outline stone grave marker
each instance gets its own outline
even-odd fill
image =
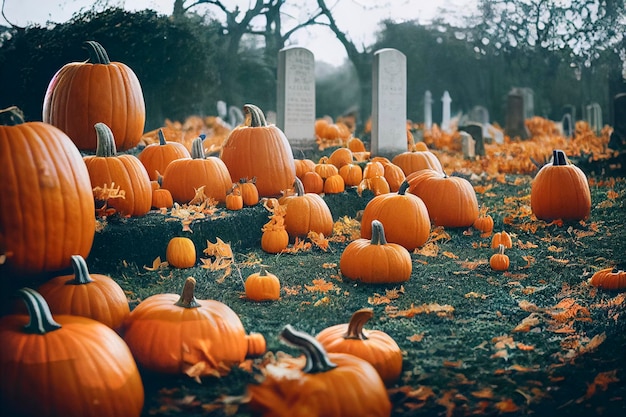
[[[602,127],[602,113],[600,105],[597,103],[592,103],[586,106],[586,120],[591,128],[595,133],[596,135],[600,134]]]
[[[316,145],[314,128],[315,122],[315,64],[313,52],[305,48],[295,46],[281,49],[278,54],[277,87],[277,101],[276,124],[284,133],[294,149],[314,149]]]
[[[571,114],[569,113],[565,113],[561,121],[563,135],[568,138],[570,138],[573,136],[574,128]]]
[[[476,142],[468,132],[464,131],[460,131],[459,133],[461,137],[462,151],[465,159],[473,159],[476,155],[475,150],[475,146]]]
[[[431,92],[428,89],[424,94],[424,129],[428,130],[432,128],[432,107],[433,101]]]
[[[448,91],[446,89],[442,97],[442,120],[441,127],[444,132],[451,133],[451,104],[452,100],[450,96]]]
[[[483,125],[478,123],[469,123],[460,127],[459,130],[467,133],[471,136],[475,143],[474,148],[475,155],[481,156],[485,155],[484,143],[483,132]]]
[[[522,88],[521,90],[523,97],[524,119],[528,119],[534,116],[534,91],[530,88]]]
[[[507,98],[505,131],[511,138],[518,137],[522,139],[526,139],[530,136],[525,124],[525,112],[526,108],[524,102],[524,94],[523,89],[517,88],[513,88],[508,94]]]
[[[392,48],[384,48],[375,52],[373,56],[372,79],[372,115],[371,152],[372,156],[393,156],[407,150],[407,122],[406,97],[407,93],[406,56],[401,52]]]

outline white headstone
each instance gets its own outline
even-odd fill
[[[450,105],[452,100],[450,96],[448,91],[446,90],[442,97],[442,120],[441,127],[443,131],[450,133],[451,127],[451,118],[450,111],[451,107]]]
[[[460,131],[459,133],[461,137],[462,149],[463,154],[465,158],[474,158],[476,154],[475,149],[476,142],[473,138],[469,133],[464,131]]]
[[[222,100],[218,100],[216,105],[217,109],[217,116],[223,120],[226,120],[227,116],[227,104],[226,102]]]
[[[433,101],[431,91],[427,90],[424,95],[424,127],[427,131],[432,128],[432,107]]]
[[[394,155],[401,152],[405,152],[408,148],[407,139],[407,116],[406,101],[407,93],[406,56],[401,52],[392,48],[385,48],[375,52],[373,57],[372,82],[372,116],[371,155]]]
[[[315,62],[313,53],[308,49],[301,47],[287,47],[279,51],[278,57],[277,110],[276,119],[277,125],[285,134],[293,148],[300,149],[312,149],[316,147],[315,136]]]

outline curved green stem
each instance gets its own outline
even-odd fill
[[[377,220],[372,220],[372,230],[371,245],[383,245],[387,244],[386,237],[385,237],[383,224]]]
[[[397,192],[398,195],[405,195],[407,190],[409,189],[410,185],[406,180],[403,180]]]
[[[179,299],[174,305],[185,308],[197,308],[201,306],[196,299],[194,293],[196,284],[196,280],[192,277],[188,277],[185,282],[181,295]]]
[[[294,187],[297,196],[304,196],[305,194],[305,192],[303,184],[299,178],[297,177],[296,176],[294,183]]]
[[[101,157],[109,157],[116,156],[117,154],[116,146],[112,131],[105,123],[100,122],[93,125],[96,131],[97,139],[96,156]]]
[[[11,106],[4,109],[0,110],[0,115],[2,116],[0,121],[0,125],[4,125],[13,126],[18,125],[24,123],[24,113],[16,106]]]
[[[158,129],[159,146],[160,145],[162,146],[167,144],[166,139],[162,130],[163,129]]]
[[[192,143],[191,150],[191,157],[194,159],[205,159],[205,154],[203,146],[203,141],[201,137],[197,137],[199,138],[194,139]]]
[[[245,125],[249,127],[262,127],[267,126],[267,122],[263,112],[260,108],[255,105],[251,104],[244,104],[243,108],[245,116]]]
[[[70,257],[74,272],[74,278],[65,282],[65,285],[78,285],[87,284],[93,282],[93,279],[91,279],[85,259],[79,255],[74,255]]]
[[[60,329],[61,325],[54,320],[48,305],[43,297],[36,291],[30,288],[25,287],[17,291],[17,293],[25,303],[28,310],[30,321],[23,329],[25,333],[43,335],[52,331]]]
[[[102,64],[107,65],[111,63],[111,62],[106,51],[98,42],[94,41],[85,41],[84,44],[89,53],[90,57],[89,61],[94,64]]]
[[[567,157],[566,157],[565,153],[561,150],[555,149],[557,150],[553,150],[553,166],[563,166],[568,165]]]
[[[316,373],[328,371],[337,367],[329,358],[323,346],[312,336],[304,332],[298,331],[288,324],[283,329],[279,335],[282,340],[291,345],[300,349],[304,354],[306,358],[306,362],[302,371],[305,373]]]
[[[363,329],[364,325],[373,317],[373,309],[369,308],[362,308],[364,309],[357,310],[352,316],[348,325],[347,333],[343,336],[345,339],[349,339],[368,340],[367,336],[364,334]]]

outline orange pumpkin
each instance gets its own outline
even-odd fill
[[[305,193],[310,193],[321,194],[324,190],[324,181],[318,173],[314,171],[310,171],[305,173],[301,179]]]
[[[87,317],[98,321],[117,331],[121,328],[123,321],[130,315],[130,310],[127,297],[123,290],[117,282],[108,276],[100,274],[90,274],[84,258],[74,254],[71,258],[74,274],[57,276],[39,286],[38,291],[46,300],[51,310],[54,315],[63,314]]]
[[[345,165],[353,163],[353,155],[351,150],[342,146],[341,148],[338,148],[331,153],[328,158],[328,162],[334,165],[338,169]]]
[[[152,195],[152,186],[146,169],[138,158],[130,154],[117,154],[116,146],[111,129],[105,123],[96,123],[95,128],[98,140],[98,145],[95,155],[88,155],[83,158],[88,170],[92,188],[99,187],[109,187],[114,184],[124,192],[124,198],[112,198],[107,201],[107,205],[113,208],[120,214],[130,216],[143,216],[151,209]]]
[[[494,249],[498,249],[500,244],[504,245],[506,249],[507,248],[512,248],[512,239],[510,235],[510,234],[505,231],[501,231],[494,234],[491,241],[491,248]]]
[[[155,209],[159,209],[164,208],[168,209],[172,207],[174,202],[171,194],[169,190],[161,188],[153,189],[152,194],[152,198],[151,207]]]
[[[172,267],[181,268],[190,268],[194,266],[196,262],[196,251],[195,246],[192,240],[186,237],[172,237],[168,243],[166,250],[166,260]]]
[[[339,173],[343,178],[346,186],[358,186],[362,179],[362,169],[359,165],[355,164],[346,164],[340,168]]]
[[[384,173],[383,175],[389,184],[390,192],[397,192],[402,184],[406,177],[402,169],[398,166],[390,162],[383,164],[384,168]]]
[[[409,151],[398,154],[392,158],[392,162],[401,168],[407,177],[411,173],[425,169],[431,169],[443,173],[444,171],[440,161],[435,154],[427,150],[420,151],[419,149],[414,151]],[[422,141],[417,143],[423,143]]]
[[[315,337],[329,353],[334,352],[351,354],[365,360],[373,365],[386,385],[391,385],[399,378],[402,371],[403,358],[401,349],[392,337],[380,330],[364,330],[364,326],[373,316],[373,309],[365,308],[356,311],[352,316],[349,322],[332,326],[324,329]]]
[[[256,177],[256,186],[261,197],[279,196],[282,191],[290,187],[296,176],[295,164],[291,147],[284,133],[274,125],[268,125],[264,115],[260,108],[251,104],[246,104],[243,109],[246,116],[245,123],[233,129],[223,145],[220,156],[230,173],[233,183],[242,178],[251,178]]]
[[[326,236],[331,236],[333,228],[333,220],[331,212],[325,201],[318,194],[312,193],[305,193],[302,183],[297,177],[294,184],[296,195],[285,196],[279,199],[280,204],[286,205],[285,223],[285,227],[291,239],[298,237],[306,237],[311,230]]]
[[[338,174],[339,172],[338,168],[330,162],[329,158],[323,155],[315,166],[315,172],[319,174],[322,179],[324,180],[330,176]]]
[[[252,274],[247,277],[244,283],[246,298],[255,301],[272,301],[280,299],[280,282],[278,278],[275,274],[269,273],[263,267],[260,271]]]
[[[250,178],[252,179],[245,178],[240,179],[238,184],[241,194],[244,206],[254,206],[258,204],[260,199],[257,187],[256,186],[256,178]]]
[[[243,199],[241,192],[240,186],[237,184],[233,184],[233,186],[229,192],[227,193],[225,201],[225,205],[227,209],[235,211],[243,209],[244,204]]]
[[[182,158],[189,158],[190,154],[186,147],[181,143],[173,141],[166,141],[163,130],[159,128],[158,133],[159,142],[147,145],[137,156],[144,166],[151,180],[158,180],[159,176],[163,174],[167,166],[171,161]]]
[[[53,317],[45,300],[39,293],[29,288],[22,288],[16,293],[27,305],[29,314],[10,314],[0,318],[0,338],[2,345],[0,352],[0,400],[3,416],[140,417],[144,404],[144,388],[136,363],[127,345],[115,331],[100,322],[81,316],[60,314]]]
[[[591,278],[589,283],[593,286],[597,287],[601,289],[612,290],[622,290],[626,288],[626,273],[623,269],[613,268],[605,268],[594,273]]]
[[[490,266],[492,270],[499,271],[504,271],[508,270],[510,262],[508,255],[505,254],[505,247],[501,243],[498,247],[498,251],[491,256],[490,261]]]
[[[301,179],[302,179],[303,174],[307,172],[314,171],[315,166],[315,162],[313,160],[309,159],[296,159],[294,160],[296,171],[296,176]]]
[[[16,107],[6,110],[15,112],[18,124],[14,126],[0,126],[0,244],[0,253],[6,254],[6,260],[0,267],[1,279],[8,279],[10,271],[18,276],[30,275],[50,271],[57,271],[70,266],[70,256],[77,254],[87,258],[91,249],[95,232],[94,201],[88,171],[79,151],[67,135],[54,126],[39,122],[24,123]],[[62,235],[62,245],[58,240]]]
[[[491,215],[484,213],[479,215],[473,224],[473,228],[481,232],[481,236],[486,237],[492,234],[494,226],[494,221]]]
[[[97,149],[97,136],[92,127],[97,123],[104,123],[111,128],[117,149],[121,151],[133,148],[138,144],[143,134],[145,119],[145,104],[140,83],[134,72],[125,64],[118,62],[111,62],[104,48],[94,40],[85,42],[91,58],[85,62],[73,62],[65,65],[52,77],[45,94],[43,106],[43,121],[61,129],[71,138],[80,150],[91,151]]]
[[[340,174],[336,174],[329,177],[324,181],[323,192],[326,194],[334,194],[341,193],[345,191],[345,183],[343,178]]]

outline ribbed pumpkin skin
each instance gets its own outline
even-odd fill
[[[182,143],[163,140],[158,143],[154,143],[147,146],[139,153],[138,157],[144,166],[151,180],[158,180],[158,174],[163,175],[168,164],[174,160],[184,158],[190,158],[190,154],[186,147]]]
[[[560,219],[566,221],[574,221],[583,220],[589,217],[591,208],[591,196],[587,178],[583,171],[579,168],[565,160],[564,153],[561,157],[563,162],[554,162],[544,165],[536,175],[532,182],[531,189],[531,208],[534,215],[539,219],[549,221]],[[554,151],[558,153],[563,151]]]
[[[0,126],[0,243],[0,251],[7,253],[6,268],[20,274],[33,274],[64,269],[70,266],[70,256],[77,254],[87,258],[92,246],[95,232],[94,202],[88,171],[78,150],[65,133],[51,125],[39,122],[31,122],[13,126]]]
[[[228,169],[222,160],[216,157],[209,157],[204,159],[194,158],[185,158],[172,161],[168,166],[163,177],[162,187],[169,190],[175,202],[185,204],[192,200],[196,194],[196,189],[205,186],[204,191],[205,195],[214,199],[220,202],[225,202],[227,193],[230,189],[232,184]]]
[[[29,323],[29,316],[24,314],[12,314],[0,318],[0,338],[2,345],[0,352],[0,398],[3,414],[7,416],[74,417],[137,417],[141,415],[144,401],[144,389],[137,366],[127,346],[119,335],[103,324],[88,318],[70,315],[57,315],[53,318],[62,328],[41,334],[29,334],[24,332],[24,326]]]
[[[392,162],[400,167],[406,175],[425,169],[432,169],[438,172],[444,173],[441,163],[435,154],[429,151],[409,151],[396,155],[392,160]]]
[[[48,86],[43,103],[43,121],[51,124],[66,132],[80,150],[91,151],[96,150],[97,140],[93,127],[95,123],[102,122],[110,126],[116,141],[116,148],[121,151],[133,148],[137,145],[143,133],[145,122],[145,104],[140,83],[134,72],[125,64],[116,61],[105,64],[82,62],[73,62],[65,65],[54,75]]]
[[[460,177],[449,177],[445,174],[429,169],[425,169],[408,175],[406,179],[409,184],[409,193],[414,194],[421,198],[427,207],[431,222],[438,226],[451,227],[468,227],[473,225],[479,214],[479,209],[476,194],[470,182]]]
[[[620,269],[614,268],[605,268],[594,273],[592,277],[589,282],[592,285],[601,289],[610,290],[623,290],[626,286],[626,271]]]
[[[290,188],[296,176],[295,164],[291,147],[284,133],[274,125],[267,125],[262,113],[259,114],[262,118],[260,122],[254,122],[250,125],[241,125],[233,129],[223,145],[220,156],[230,173],[232,182],[237,182],[241,178],[251,178],[256,177],[256,186],[260,197],[280,196],[283,190]],[[254,111],[260,112],[257,106],[246,105],[243,110],[249,114],[251,106]]]
[[[312,193],[305,193],[301,181],[296,178],[296,194],[279,199],[280,204],[287,206],[285,217],[285,227],[291,239],[298,237],[306,237],[310,231],[321,233],[325,236],[331,236],[333,228],[333,221],[332,214],[326,202],[318,194]]]

